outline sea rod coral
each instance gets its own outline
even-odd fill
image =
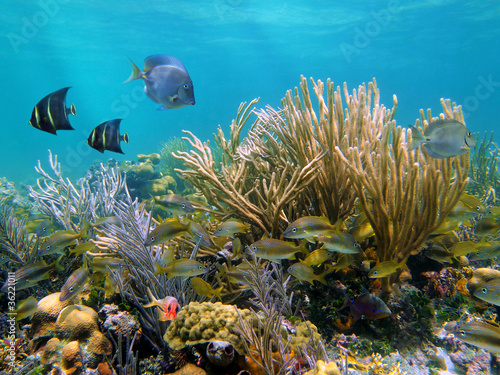
[[[469,166],[469,154],[443,159],[433,159],[420,149],[409,151],[407,139],[411,138],[411,133],[397,126],[395,121],[375,122],[368,117],[364,119],[365,127],[375,129],[382,135],[375,142],[363,141],[345,151],[336,146],[335,151],[348,167],[350,178],[357,192],[366,215],[374,230],[377,244],[377,260],[381,262],[393,260],[399,262],[405,259],[413,252],[418,251],[429,235],[440,226],[457,203],[466,186]],[[461,108],[442,99],[444,114],[440,114],[439,119],[454,119],[460,122],[464,122]],[[426,114],[421,109],[421,120],[416,120],[416,126],[428,127],[437,118],[432,118],[430,109]],[[386,277],[383,282],[386,290],[390,290],[389,281]]]

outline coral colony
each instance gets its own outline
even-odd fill
[[[411,129],[396,125],[396,95],[390,108],[382,104],[375,79],[349,93],[348,88],[311,80],[312,90],[303,76],[299,87],[287,92],[280,108],[255,109],[258,99],[240,106],[227,138],[220,126],[215,135],[215,145],[203,142],[188,130],[185,138],[168,140],[159,152],[138,156],[136,160],[95,165],[77,182],[64,177],[56,156],[49,152],[49,169],[39,162],[35,169],[41,177],[21,195],[7,179],[0,180],[0,266],[3,272],[0,299],[5,308],[0,370],[15,373],[87,374],[332,374],[481,373],[495,372],[494,354],[499,352],[500,330],[495,306],[500,306],[500,272],[495,262],[500,253],[498,148],[490,135],[481,140],[466,128],[460,105],[444,100],[438,118],[424,110]],[[64,129],[39,114],[57,112],[64,120],[76,110],[64,106],[65,91],[59,94],[60,105],[53,107],[38,103],[31,125],[50,132]],[[108,123],[88,138],[92,148],[120,151],[120,141],[129,139]]]

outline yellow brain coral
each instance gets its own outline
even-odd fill
[[[80,305],[73,305],[65,308],[59,315],[56,322],[56,330],[61,337],[66,338],[72,341],[76,340],[80,341],[85,340],[92,336],[93,333],[99,330],[97,313],[91,308]]]
[[[70,299],[62,302],[59,300],[60,292],[53,293],[43,298],[39,301],[31,322],[32,326],[33,337],[45,335],[50,331],[55,330],[55,323],[59,314],[63,309],[72,304],[72,300]]]
[[[78,342],[76,341],[72,341],[66,345],[62,350],[61,368],[66,375],[73,374],[78,374],[82,372],[83,368],[83,356],[82,351]]]
[[[231,343],[240,354],[244,354],[244,345],[242,340],[235,329],[238,319],[238,315],[236,309],[233,305],[225,305],[220,302],[213,303],[209,302],[192,302],[182,308],[176,319],[172,321],[165,334],[164,338],[171,348],[177,350],[181,349],[188,345],[192,345],[214,341],[223,341]],[[248,309],[238,309],[239,312],[243,319],[253,319],[253,314]]]

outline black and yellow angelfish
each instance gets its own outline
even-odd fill
[[[122,141],[128,143],[129,139],[128,134],[120,135],[120,125],[121,119],[113,119],[105,122],[93,129],[88,138],[87,143],[93,148],[97,150],[102,153],[106,150],[124,154],[119,143]]]
[[[55,135],[57,130],[74,130],[69,121],[68,116],[70,114],[76,115],[76,110],[73,103],[68,109],[65,102],[67,92],[71,87],[65,87],[46,96],[35,105],[29,124],[38,129]]]

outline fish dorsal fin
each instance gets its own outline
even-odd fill
[[[157,66],[164,65],[175,66],[182,70],[187,71],[185,67],[181,61],[175,57],[167,55],[163,55],[153,55],[146,58],[144,64],[144,70],[147,72]]]

